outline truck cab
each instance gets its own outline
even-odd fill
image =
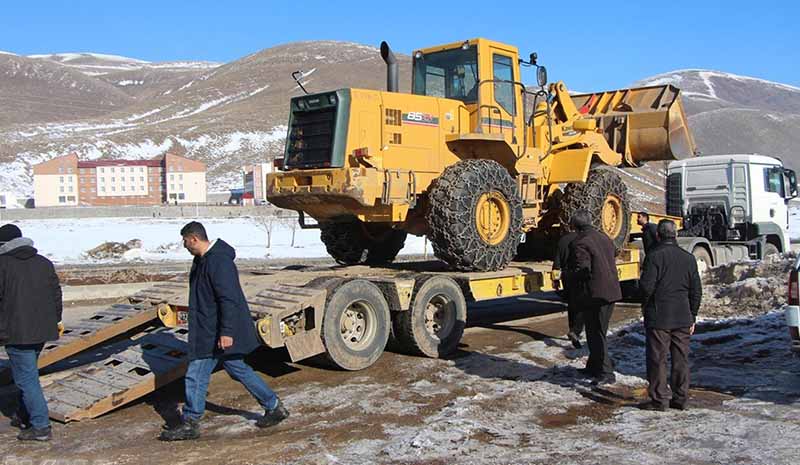
[[[670,163],[668,167],[667,192],[667,213],[684,218],[684,232],[686,237],[700,237],[723,248],[709,251],[715,265],[731,259],[760,258],[771,253],[789,251],[789,240],[788,201],[798,196],[795,172],[785,168],[778,158],[754,154],[704,156]],[[736,253],[737,245],[745,245],[749,248],[743,257]]]

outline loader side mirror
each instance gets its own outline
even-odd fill
[[[545,67],[543,66],[537,66],[537,82],[538,86],[543,88],[547,83],[547,71]]]

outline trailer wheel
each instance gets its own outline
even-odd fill
[[[354,280],[345,283],[334,290],[328,298],[322,325],[322,337],[327,359],[334,365],[342,369],[354,371],[367,368],[377,361],[385,349],[389,336],[391,323],[389,306],[384,296],[378,287],[366,280]]]
[[[522,204],[515,181],[504,167],[495,161],[482,159],[467,159],[447,167],[439,178],[434,181],[429,190],[429,208],[426,214],[426,221],[429,227],[429,236],[436,256],[453,267],[461,270],[492,271],[504,268],[515,255],[521,236],[522,214]]]
[[[341,265],[352,265],[364,263],[370,265],[380,265],[392,262],[404,245],[406,237],[406,231],[392,229],[389,225],[365,223],[355,218],[349,218],[343,221],[327,222],[320,224],[320,240],[325,244],[327,252]]]
[[[708,251],[705,247],[697,246],[693,248],[692,252],[697,262],[698,270],[701,275],[713,266],[712,259]]]
[[[410,353],[435,358],[443,357],[453,352],[461,339],[466,324],[467,312],[465,299],[460,287],[452,279],[438,276],[427,279],[416,286],[410,310],[395,313],[394,324],[394,333],[401,348]]]
[[[561,209],[560,220],[562,224],[568,224],[571,217],[577,209],[587,209],[592,217],[592,224],[607,235],[618,249],[622,248],[627,240],[630,227],[630,219],[631,210],[627,192],[627,188],[622,179],[613,167],[607,166],[599,166],[590,170],[586,183],[569,183],[565,189]]]

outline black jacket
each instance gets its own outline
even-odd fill
[[[649,253],[658,243],[657,226],[653,223],[647,223],[642,226],[642,234],[643,246],[645,254]]]
[[[557,252],[554,260],[552,270],[561,270],[561,285],[563,292],[559,295],[566,300],[569,300],[569,294],[570,284],[566,278],[569,276],[569,272],[568,267],[569,259],[570,245],[577,236],[577,232],[572,231],[567,233],[560,238],[557,245]]]
[[[616,302],[622,299],[621,290],[617,272],[615,257],[616,253],[615,246],[605,234],[590,227],[579,232],[569,246],[570,251],[569,255],[567,279],[569,280],[571,288],[570,294],[576,303],[587,304],[598,302],[609,303]]]
[[[17,238],[0,246],[0,345],[19,344],[38,344],[59,339],[58,325],[62,317],[62,295],[58,277],[52,263],[46,258],[38,254],[31,240],[26,238]]]
[[[234,249],[219,238],[202,257],[195,257],[190,273],[189,318],[189,360],[210,357],[223,354],[217,347],[219,336],[229,336],[233,338],[233,345],[225,351],[223,355],[245,355],[256,349],[260,344],[250,312],[239,281],[238,271],[234,263],[235,253]]]
[[[642,295],[643,313],[646,327],[661,329],[673,329],[690,327],[695,321],[702,299],[702,288],[696,261],[693,255],[679,247],[673,238],[661,242],[646,256],[639,284]]]

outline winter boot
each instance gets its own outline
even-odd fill
[[[17,439],[21,441],[39,441],[43,442],[50,441],[51,437],[51,427],[47,427],[43,428],[35,428],[31,427],[23,430],[18,434]]]
[[[165,441],[175,441],[192,440],[198,438],[200,434],[199,429],[199,422],[191,419],[182,420],[182,421],[179,425],[171,429],[167,429],[162,431],[159,437],[160,440]]]
[[[256,425],[261,428],[264,428],[276,425],[282,421],[289,417],[289,413],[283,405],[279,398],[276,407],[271,410],[265,412],[263,416],[257,420]]]

